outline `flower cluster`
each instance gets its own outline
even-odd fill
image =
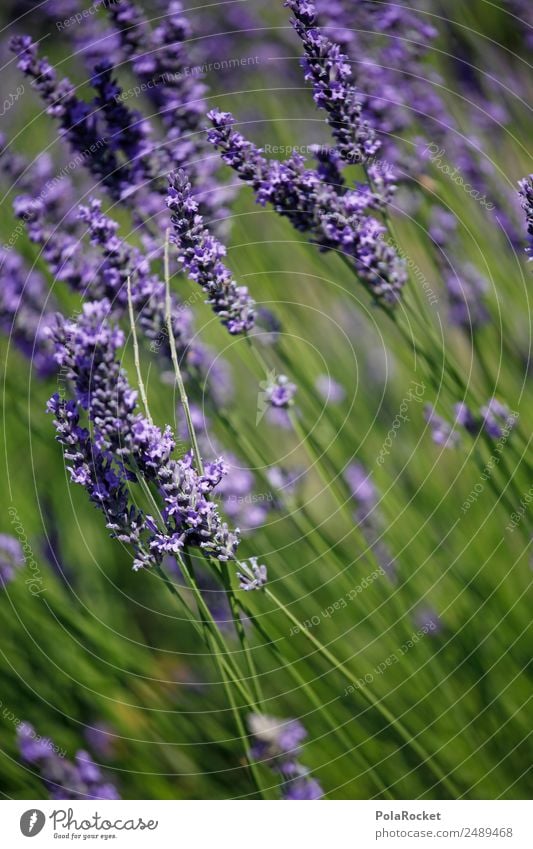
[[[25,763],[37,768],[52,799],[59,800],[82,800],[86,799],[105,800],[115,800],[120,798],[117,788],[106,778],[87,752],[82,750],[77,751],[73,762],[65,759],[57,753],[57,749],[50,739],[37,737],[33,728],[29,723],[21,723],[17,729],[18,744],[21,757]]]
[[[283,721],[267,715],[253,713],[248,718],[248,724],[254,740],[250,755],[253,760],[262,762],[273,770],[281,778],[281,791],[283,800],[317,800],[322,798],[323,791],[319,783],[310,775],[309,770],[300,763],[301,746],[307,735],[306,730],[298,720],[291,719]]]
[[[97,180],[102,181],[114,199],[119,199],[129,187],[128,176],[123,170],[115,152],[109,144],[93,106],[76,97],[74,85],[66,78],[59,80],[54,69],[46,59],[39,59],[36,45],[29,36],[17,36],[12,39],[11,46],[18,58],[17,65],[22,72],[33,81],[33,85],[46,105],[48,114],[60,121],[62,133],[68,141],[73,151],[84,154],[85,164]]]
[[[107,298],[111,301],[114,311],[120,314],[127,309],[127,282],[130,278],[132,303],[143,333],[151,343],[157,343],[158,353],[170,360],[170,352],[166,324],[166,291],[164,282],[152,272],[146,256],[136,248],[132,247],[118,236],[118,223],[103,213],[100,200],[92,199],[88,205],[79,207],[79,217],[87,226],[92,244],[99,248],[103,256],[103,262],[99,264],[96,274],[98,291],[93,283],[91,295]],[[193,319],[192,312],[171,293],[171,311],[173,334],[179,356],[187,354],[200,357],[200,344],[192,342],[193,331],[192,327]],[[199,348],[196,353],[191,350],[195,347]]]
[[[515,223],[511,193],[497,171],[481,153],[483,146],[471,128],[466,135],[445,99],[439,93],[445,83],[432,62],[432,46],[439,33],[424,11],[397,4],[362,2],[354,3],[349,0],[316,0],[319,22],[326,32],[340,44],[355,77],[363,117],[379,134],[382,161],[388,162],[403,181],[399,204],[418,204],[417,187],[426,180],[429,141],[442,149],[468,184],[494,204],[499,224],[514,244],[518,244],[519,232]],[[467,43],[458,38],[456,31],[451,69],[458,75],[456,85],[467,93],[463,105],[471,124],[494,134],[508,118],[498,99],[487,96],[488,88],[494,95],[497,84],[482,73],[477,78]],[[510,87],[517,85],[514,79],[507,82]]]
[[[318,27],[316,6],[309,0],[286,0],[286,4],[292,11],[295,16],[292,23],[303,44],[306,56],[302,63],[305,73],[305,78],[313,84],[314,100],[317,106],[327,112],[327,121],[332,131],[340,157],[347,163],[365,163],[378,152],[380,145],[373,128],[362,116],[362,106],[356,89],[353,84],[350,64],[338,45],[332,42]]]
[[[231,334],[235,335],[248,332],[254,326],[254,303],[250,297],[246,287],[237,285],[222,260],[226,252],[224,246],[206,228],[197,203],[192,194],[191,184],[184,171],[181,170],[170,176],[167,204],[171,212],[171,217],[174,229],[174,240],[178,249],[178,260],[190,277],[202,287],[208,296],[207,301]]]
[[[258,202],[262,205],[271,204],[277,213],[288,218],[297,231],[306,233],[323,250],[336,250],[353,261],[356,272],[375,297],[395,304],[407,277],[404,263],[393,248],[382,239],[386,229],[377,220],[364,212],[374,204],[370,190],[346,190],[324,180],[316,170],[306,168],[304,158],[296,153],[283,162],[266,159],[255,145],[233,129],[235,118],[229,113],[214,109],[208,113],[214,127],[209,135],[210,142],[220,151],[223,160],[236,171],[239,177],[253,188]]]
[[[75,322],[59,317],[53,334],[56,347],[56,358],[64,378],[73,382],[76,400],[66,401],[57,394],[50,400],[48,410],[53,413],[58,440],[64,447],[72,480],[86,487],[90,498],[106,515],[107,525],[113,536],[132,545],[135,553],[134,569],[160,562],[166,553],[176,554],[188,546],[196,547],[221,560],[233,559],[239,540],[238,531],[234,532],[221,520],[217,507],[208,497],[227,471],[222,459],[206,464],[202,475],[195,470],[190,453],[177,461],[171,457],[176,442],[169,427],[162,431],[137,411],[136,392],[131,388],[116,356],[116,351],[124,343],[123,333],[109,321],[110,303],[103,301],[85,304],[80,318]],[[143,482],[155,485],[161,500],[160,515],[156,518],[144,514],[129,502],[129,484]],[[91,433],[79,425],[81,411],[86,411],[91,427]]]

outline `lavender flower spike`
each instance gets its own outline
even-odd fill
[[[343,160],[349,163],[364,163],[380,149],[380,143],[376,137],[374,129],[361,116],[361,103],[352,79],[351,69],[347,58],[341,51],[340,47],[319,31],[317,23],[317,13],[314,3],[309,0],[286,0],[285,5],[289,7],[295,16],[291,23],[302,41],[306,56],[302,63],[305,73],[305,78],[312,83],[316,105],[327,112],[327,120],[337,144],[337,149]]]
[[[249,296],[247,287],[238,287],[222,260],[226,252],[224,247],[208,230],[204,225],[203,217],[198,212],[198,203],[193,199],[191,185],[184,171],[180,169],[177,173],[171,175],[169,181],[170,186],[167,204],[170,210],[175,235],[174,240],[179,250],[178,260],[188,273],[190,277],[202,287],[208,295],[207,301],[232,335],[248,332],[254,326],[254,302]]]
[[[73,382],[76,400],[67,401],[56,394],[49,400],[48,409],[53,414],[58,440],[64,447],[72,480],[86,488],[92,502],[105,513],[108,527],[114,537],[133,546],[135,554],[134,570],[161,562],[164,556],[190,546],[202,549],[220,560],[234,559],[239,539],[238,529],[234,533],[221,518],[216,505],[209,497],[228,469],[222,459],[205,464],[203,475],[195,471],[190,454],[176,460],[171,457],[176,444],[169,426],[163,432],[137,411],[136,393],[130,385],[116,353],[124,341],[124,334],[109,321],[111,304],[104,299],[97,303],[86,303],[76,323],[59,317],[53,336],[56,347],[56,357],[63,379]],[[156,488],[161,504],[161,524],[140,512],[129,500],[131,485],[141,477]],[[91,423],[91,432],[79,425],[81,414]]]
[[[520,194],[522,198],[522,206],[526,214],[526,218],[529,244],[525,251],[529,254],[529,261],[533,261],[533,174],[531,174],[526,178],[522,179],[519,183],[520,189]]]
[[[373,193],[366,189],[342,190],[323,179],[317,170],[306,168],[304,158],[296,153],[283,162],[267,160],[256,146],[234,129],[235,118],[229,113],[214,109],[207,114],[214,126],[208,136],[209,141],[218,149],[224,162],[238,174],[239,178],[252,186],[258,202],[263,206],[270,203],[278,214],[288,218],[297,231],[307,233],[311,241],[323,251],[334,250],[353,260],[355,271],[374,297],[393,305],[398,301],[401,290],[407,279],[405,263],[383,237],[386,229],[378,220],[364,213],[374,202]]]

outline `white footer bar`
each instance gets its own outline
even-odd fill
[[[381,849],[439,849],[462,847],[466,849],[531,849],[533,845],[532,804],[522,801],[375,802],[369,801],[306,802],[232,801],[153,801],[52,802],[37,800],[33,801],[3,801],[0,810],[2,825],[0,844],[8,849],[21,846],[39,848],[76,844],[85,846],[150,847],[198,849],[317,849]]]

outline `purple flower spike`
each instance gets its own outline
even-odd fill
[[[533,173],[526,178],[522,179],[519,183],[522,207],[526,214],[526,219],[529,245],[526,250],[529,256],[529,261],[533,261]]]
[[[381,205],[368,186],[347,189],[324,178],[322,171],[306,168],[304,158],[296,153],[283,162],[266,159],[258,148],[234,129],[235,120],[231,114],[215,109],[207,114],[214,126],[208,137],[211,143],[220,151],[223,161],[235,170],[239,177],[253,188],[258,202],[262,205],[271,204],[277,213],[288,218],[296,230],[308,234],[309,239],[323,251],[334,250],[352,260],[356,273],[375,298],[394,305],[407,278],[405,263],[383,237],[386,231],[385,227],[365,211]]]
[[[184,171],[181,170],[171,176],[167,204],[171,212],[171,217],[174,228],[174,240],[179,250],[178,259],[192,280],[199,284],[208,295],[207,301],[233,336],[250,331],[254,325],[254,302],[249,296],[247,288],[237,285],[222,260],[226,252],[224,247],[208,230],[204,225],[203,218],[199,213],[199,207],[192,195],[191,185]]]
[[[351,65],[339,47],[319,30],[315,4],[307,0],[287,0],[285,5],[289,7],[295,16],[292,23],[303,44],[306,56],[302,63],[305,73],[305,79],[313,84],[313,95],[316,105],[327,112],[327,120],[337,144],[337,149],[342,159],[348,163],[365,163],[376,154],[380,147],[374,130],[361,114],[361,103],[352,80]]]
[[[66,401],[56,394],[49,401],[48,410],[53,413],[58,441],[63,445],[72,481],[85,487],[92,502],[105,513],[108,527],[114,537],[134,546],[134,570],[160,563],[166,553],[177,553],[188,546],[200,548],[222,561],[234,559],[239,540],[239,531],[232,532],[221,519],[217,507],[210,495],[226,472],[226,464],[220,460],[206,464],[203,475],[196,471],[190,454],[176,460],[171,457],[176,443],[169,427],[162,431],[137,411],[136,393],[131,387],[117,357],[117,349],[123,344],[123,332],[109,322],[110,304],[105,299],[101,302],[85,304],[81,315],[75,323],[60,317],[54,335],[57,361],[62,369],[63,379],[73,383],[75,400]],[[140,476],[156,488],[161,502],[161,521],[159,525],[149,516],[142,513],[129,501],[131,482],[138,482]],[[80,416],[85,413],[91,424],[91,432],[79,426]]]
[[[18,58],[17,67],[33,81],[33,85],[45,104],[49,115],[59,120],[63,134],[68,140],[73,151],[84,155],[84,162],[94,176],[104,184],[114,199],[119,199],[126,187],[123,173],[118,160],[102,133],[97,116],[92,106],[79,99],[75,93],[75,87],[67,78],[59,79],[54,69],[47,60],[38,58],[38,47],[29,36],[15,36],[11,41],[11,48]]]

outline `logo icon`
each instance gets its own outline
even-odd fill
[[[35,809],[31,809],[22,814],[20,821],[20,828],[23,835],[27,837],[33,837],[40,833],[44,826],[46,819],[45,815],[41,810]]]

